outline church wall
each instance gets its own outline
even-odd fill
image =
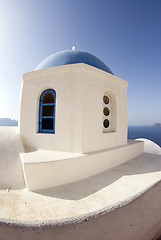
[[[39,148],[43,149],[68,152],[77,152],[82,153],[101,150],[126,144],[127,142],[127,97],[126,92],[127,82],[115,76],[85,64],[74,64],[72,65],[60,66],[41,70],[25,74],[23,78],[22,94],[20,118],[20,132],[26,149],[35,150]],[[56,90],[56,102],[55,125],[55,134],[38,133],[39,102],[39,97],[44,90],[49,88]],[[112,110],[112,127],[109,133],[103,133],[103,97],[106,92],[111,98],[113,107]]]
[[[64,66],[56,68],[42,70],[26,74],[23,81],[24,81],[22,93],[22,99],[20,119],[20,131],[25,145],[27,149],[36,149],[40,148],[45,149],[60,151],[78,152],[82,152],[82,118],[81,103],[82,99],[81,86],[81,76],[75,71],[69,67]],[[39,97],[44,90],[49,88],[53,88],[56,92],[56,102],[55,125],[55,134],[38,133]]]
[[[110,148],[126,144],[127,142],[127,93],[126,95],[127,82],[117,77],[99,70],[90,68],[86,64],[84,68],[86,69],[83,73],[84,85],[84,89],[83,119],[83,152],[87,152]],[[111,98],[112,103],[110,124],[113,126],[109,130],[109,132],[103,133],[103,97],[106,92]]]

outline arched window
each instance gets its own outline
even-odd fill
[[[42,133],[55,133],[55,114],[56,96],[56,92],[52,89],[48,89],[44,91],[43,91],[40,97],[39,106],[39,132]]]

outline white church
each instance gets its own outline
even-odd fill
[[[115,76],[107,66],[96,57],[86,52],[75,50],[65,50],[52,55],[39,64],[35,71],[25,74],[24,73],[21,96],[20,123],[20,133],[26,153],[21,155],[22,162],[24,165],[24,173],[26,181],[26,185],[28,189],[39,189],[67,183],[91,176],[128,160],[138,155],[143,152],[143,142],[133,142],[127,143],[127,82]],[[42,155],[42,150],[45,150]]]
[[[39,239],[104,240],[110,236],[109,240],[127,240],[131,239],[140,240],[151,240],[152,235],[156,240],[161,228],[161,218],[159,212],[161,198],[153,197],[152,191],[157,195],[161,184],[161,148],[148,140],[141,141],[127,140],[127,124],[128,120],[127,107],[127,81],[115,76],[112,72],[101,60],[89,53],[76,50],[64,50],[50,56],[40,63],[34,71],[24,74],[22,79],[19,128],[0,128],[1,139],[0,144],[1,155],[0,160],[1,171],[0,176],[0,192],[6,190],[6,199],[10,195],[9,201],[6,205],[6,210],[10,203],[15,206],[17,190],[21,191],[18,198],[21,206],[26,196],[32,207],[32,211],[26,210],[26,206],[22,209],[18,205],[14,208],[15,216],[11,215],[11,211],[0,210],[0,219],[3,218],[4,232],[4,239],[10,240],[14,234],[23,239],[27,236],[37,239],[35,235],[30,235],[31,228],[35,228],[35,233],[40,234]],[[78,201],[71,201],[72,197],[61,198],[57,197],[56,191],[64,195],[69,189],[77,189],[79,197],[82,191],[91,192],[84,197],[80,197]],[[137,222],[134,230],[126,225],[134,214],[133,222]],[[105,216],[108,225],[96,223],[100,216]],[[50,230],[43,230],[44,221],[51,221]],[[147,221],[147,213],[155,223],[148,222],[142,229],[142,221]],[[38,197],[40,202],[42,201],[42,207],[37,210],[39,214],[33,213],[38,208],[36,204]],[[45,204],[50,201],[48,207],[53,214],[53,218],[46,213],[50,210],[45,210]],[[126,205],[125,212],[126,216],[122,222],[121,210]],[[79,221],[86,225],[85,230],[81,230],[80,226],[75,223]],[[154,216],[151,209],[152,204],[156,206],[156,215]],[[119,229],[117,239],[115,233],[118,219]],[[135,198],[138,202],[134,208],[129,208],[130,204],[135,203]],[[52,193],[49,199],[42,194],[48,192]],[[22,226],[28,229],[26,235],[23,235]],[[99,239],[93,229],[97,226],[99,234]],[[136,210],[142,203],[142,208],[138,215]],[[151,197],[148,203],[146,194],[147,190]],[[32,221],[32,217],[34,222],[25,225],[24,221]],[[117,220],[112,224],[111,220],[117,215]],[[67,233],[65,229],[66,224],[70,226]],[[40,229],[36,224],[42,221]],[[62,206],[68,201],[67,207]],[[7,221],[11,222],[8,229]],[[91,179],[97,179],[94,184]],[[14,225],[18,226],[14,232]],[[84,219],[89,219],[87,224]],[[56,216],[55,210],[59,212]],[[58,225],[63,227],[57,229]],[[110,214],[114,214],[111,219]],[[130,178],[131,174],[135,176]],[[102,180],[102,189],[100,186]],[[39,196],[34,194],[38,192]],[[102,230],[105,235],[101,234]],[[106,172],[107,176],[105,181]]]

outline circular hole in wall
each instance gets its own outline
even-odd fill
[[[109,127],[109,123],[110,124],[108,119],[105,119],[103,123],[104,127],[107,128]]]
[[[107,116],[108,116],[110,111],[109,110],[106,106],[103,110],[104,115]]]
[[[108,96],[105,95],[103,98],[103,102],[106,104],[110,103],[109,102],[109,100]]]

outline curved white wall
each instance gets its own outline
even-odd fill
[[[20,189],[25,187],[23,172],[21,161],[19,155],[19,153],[24,151],[23,148],[18,130],[18,127],[0,127],[0,189],[7,189],[11,188],[12,189]]]
[[[160,213],[161,205],[160,197],[161,187],[161,181],[158,184],[154,186],[141,196],[125,205],[112,210],[109,212],[104,209],[99,212],[95,212],[92,214],[82,216],[77,218],[60,220],[59,221],[37,222],[17,222],[13,220],[0,220],[0,226],[1,240],[14,240],[21,239],[25,240],[29,239],[36,240],[45,240],[43,239],[52,240],[108,240],[106,239],[115,240],[156,240],[161,232],[161,217]]]
[[[139,138],[135,140],[139,141],[143,141],[144,143],[144,152],[154,154],[161,155],[161,147],[152,141],[144,138]]]

